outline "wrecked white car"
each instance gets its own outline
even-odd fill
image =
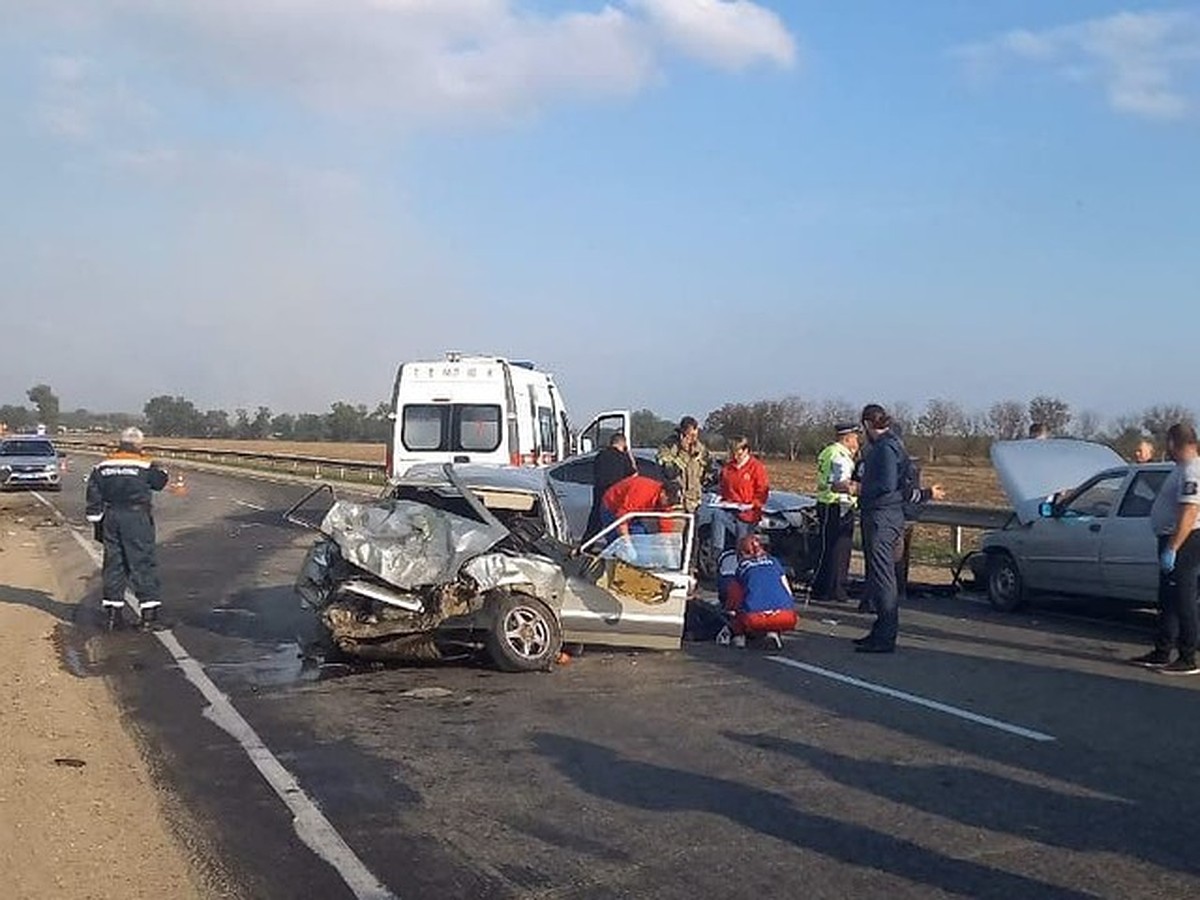
[[[970,560],[977,581],[986,583],[991,604],[1005,612],[1019,608],[1032,593],[1101,596],[1147,605],[1156,603],[1158,574],[1156,542],[1149,520],[1152,504],[1173,466],[1167,463],[1130,465],[1109,447],[1091,442],[1055,439],[995,443],[991,454],[998,476],[1015,512],[1006,528],[983,535],[980,552]]]
[[[418,465],[392,484],[383,499],[362,503],[336,499],[318,526],[322,536],[309,551],[296,585],[305,604],[316,611],[333,644],[344,653],[366,659],[412,661],[459,658],[483,649],[497,667],[509,671],[545,670],[555,662],[563,644],[597,644],[652,649],[677,649],[681,644],[687,595],[692,587],[686,564],[691,552],[692,518],[684,513],[649,513],[628,515],[578,549],[571,546],[566,519],[542,469],[485,466]],[[291,509],[288,521],[308,525],[300,512],[323,488],[317,488]],[[617,532],[627,529],[630,537],[614,541]]]

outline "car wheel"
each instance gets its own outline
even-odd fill
[[[989,556],[987,573],[988,598],[993,607],[1000,611],[1011,612],[1021,607],[1026,599],[1022,576],[1016,562],[1009,553],[996,553]]]
[[[497,597],[493,604],[491,622],[486,643],[488,653],[495,665],[502,670],[512,672],[525,672],[550,669],[561,653],[562,637],[560,623],[552,611],[541,601],[524,594],[505,594]]]

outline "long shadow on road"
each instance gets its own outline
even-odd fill
[[[704,654],[713,662],[846,719],[864,721],[909,737],[1076,786],[1117,800],[1075,797],[956,765],[907,768],[884,762],[848,758],[792,740],[796,729],[785,724],[789,738],[771,734],[726,735],[741,743],[785,753],[808,764],[835,781],[972,826],[991,828],[1054,846],[1112,852],[1194,877],[1200,870],[1194,849],[1200,839],[1200,795],[1195,787],[1194,752],[1200,741],[1200,693],[1174,686],[908,646],[894,656],[862,661],[844,647],[845,662],[828,662],[829,650],[848,643],[806,634],[804,641],[822,667],[991,715],[1015,704],[1037,716],[1036,725],[1057,734],[1057,742],[1037,744],[764,661],[732,653]]]
[[[1195,871],[1192,840],[1175,841],[1163,831],[1168,824],[1142,806],[1118,799],[1070,794],[961,765],[898,765],[882,761],[856,758],[809,744],[773,736],[727,733],[726,737],[745,746],[775,752],[798,760],[832,781],[895,803],[976,828],[1009,834],[1022,839],[1079,852],[1104,852],[1136,855],[1165,868]]]
[[[1090,895],[969,861],[952,858],[916,844],[868,828],[807,812],[781,795],[738,782],[630,759],[611,749],[585,740],[544,732],[533,735],[533,746],[581,791],[632,808],[661,813],[695,811],[720,816],[741,827],[854,866],[877,869],[929,887],[956,894],[980,898],[1022,898],[1028,900],[1086,897]]]

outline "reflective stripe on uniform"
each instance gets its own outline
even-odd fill
[[[839,493],[832,490],[833,463],[837,457],[843,457],[853,466],[853,455],[848,448],[840,442],[834,442],[825,448],[818,457],[817,491],[816,498],[818,503],[826,504],[841,503],[855,504],[855,498],[850,493]]]

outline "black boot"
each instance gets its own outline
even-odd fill
[[[106,630],[110,632],[120,630],[123,626],[122,607],[109,605],[104,607],[106,614]]]
[[[159,606],[151,606],[141,610],[141,625],[144,630],[154,630],[159,621]]]

